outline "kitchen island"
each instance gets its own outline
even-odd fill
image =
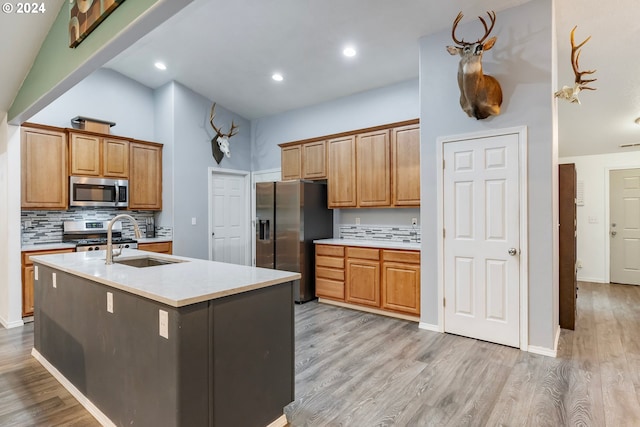
[[[33,257],[35,267],[34,356],[104,425],[175,426],[247,426],[286,425],[283,407],[294,400],[294,367],[293,284],[300,274],[214,262],[126,249],[113,265],[105,265],[105,251],[67,253]]]

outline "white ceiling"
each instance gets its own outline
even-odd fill
[[[490,9],[499,11],[524,3],[528,0],[451,0],[447,2],[430,0],[335,0],[311,1],[289,0],[195,0],[194,2],[109,62],[107,66],[153,89],[173,79],[248,119],[266,116],[418,77],[418,40],[421,36],[450,28],[452,20],[459,10],[464,10],[465,19],[472,19]],[[580,63],[583,69],[596,68],[597,90],[581,93],[582,106],[559,101],[560,156],[620,152],[619,144],[640,142],[640,127],[632,122],[640,113],[640,57],[628,46],[640,38],[640,3],[636,0],[557,0],[555,1],[558,34],[559,86],[573,84],[573,77],[569,60],[569,31],[577,24],[576,40],[592,35],[592,39],[584,48]],[[20,57],[25,50],[32,53],[16,62],[0,61],[0,74],[8,85],[0,89],[0,110],[7,109],[35,55],[20,42],[20,47],[7,43],[0,47],[1,58]],[[24,26],[11,16],[0,16],[0,27],[5,40],[36,39],[29,46],[38,45],[50,24]],[[346,43],[354,43],[359,54],[351,60],[342,56],[341,51]],[[160,73],[151,65],[158,60],[166,62],[169,70]],[[270,77],[276,70],[285,76],[284,83],[275,83]],[[19,77],[4,78],[10,71]]]

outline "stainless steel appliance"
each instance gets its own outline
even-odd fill
[[[327,187],[324,183],[312,181],[294,180],[288,181],[261,183],[256,183],[256,266],[301,273],[302,277],[299,282],[299,286],[294,286],[294,301],[305,302],[315,298],[315,247],[312,240],[333,237],[333,211],[327,208]]]
[[[107,246],[107,226],[110,220],[83,220],[79,221],[63,221],[63,241],[69,243],[75,243],[77,252],[85,251],[106,250]],[[113,236],[112,240],[115,248],[126,248],[137,249],[137,240],[122,236],[122,223],[118,221],[113,226]]]
[[[128,180],[124,179],[93,178],[91,177],[71,176],[69,192],[70,206],[95,207],[128,207]]]

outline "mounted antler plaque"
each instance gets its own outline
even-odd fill
[[[555,97],[567,100],[572,103],[580,103],[578,96],[581,90],[596,90],[596,88],[589,87],[588,84],[597,80],[598,79],[583,79],[583,75],[587,74],[588,75],[595,73],[596,70],[579,71],[579,59],[581,52],[581,48],[591,39],[591,35],[582,42],[576,46],[574,36],[577,26],[574,26],[570,33],[571,51],[571,62],[575,77],[575,82],[573,87],[565,86],[560,90],[554,93]]]
[[[210,123],[216,134],[211,140],[212,154],[217,163],[219,164],[224,156],[231,157],[230,148],[228,139],[235,135],[237,133],[238,129],[233,120],[229,133],[222,133],[221,129],[215,126],[214,121],[216,103],[213,103],[210,114]]]
[[[463,16],[461,11],[453,22],[452,33],[452,38],[456,45],[447,47],[448,52],[452,55],[457,55],[461,57],[458,69],[458,82],[460,90],[460,105],[469,117],[474,117],[479,120],[490,116],[499,114],[502,101],[502,93],[500,83],[493,77],[482,73],[482,58],[483,52],[491,49],[497,40],[496,36],[486,40],[495,25],[496,19],[496,12],[487,12],[491,22],[489,28],[483,17],[478,17],[485,28],[485,34],[475,42],[466,42],[462,39],[458,40],[455,34],[456,29]]]

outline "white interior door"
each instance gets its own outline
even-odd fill
[[[610,171],[610,281],[614,283],[640,285],[640,169],[627,169]]]
[[[245,265],[249,265],[250,237],[249,238],[250,208],[248,200],[249,173],[221,172],[214,170],[211,175],[211,192],[210,227],[211,231],[210,244],[210,260]]]
[[[519,247],[520,243],[519,148],[518,133],[444,143],[443,148],[445,167],[443,175],[444,263],[444,328],[447,332],[512,346],[519,347],[520,319]]]

